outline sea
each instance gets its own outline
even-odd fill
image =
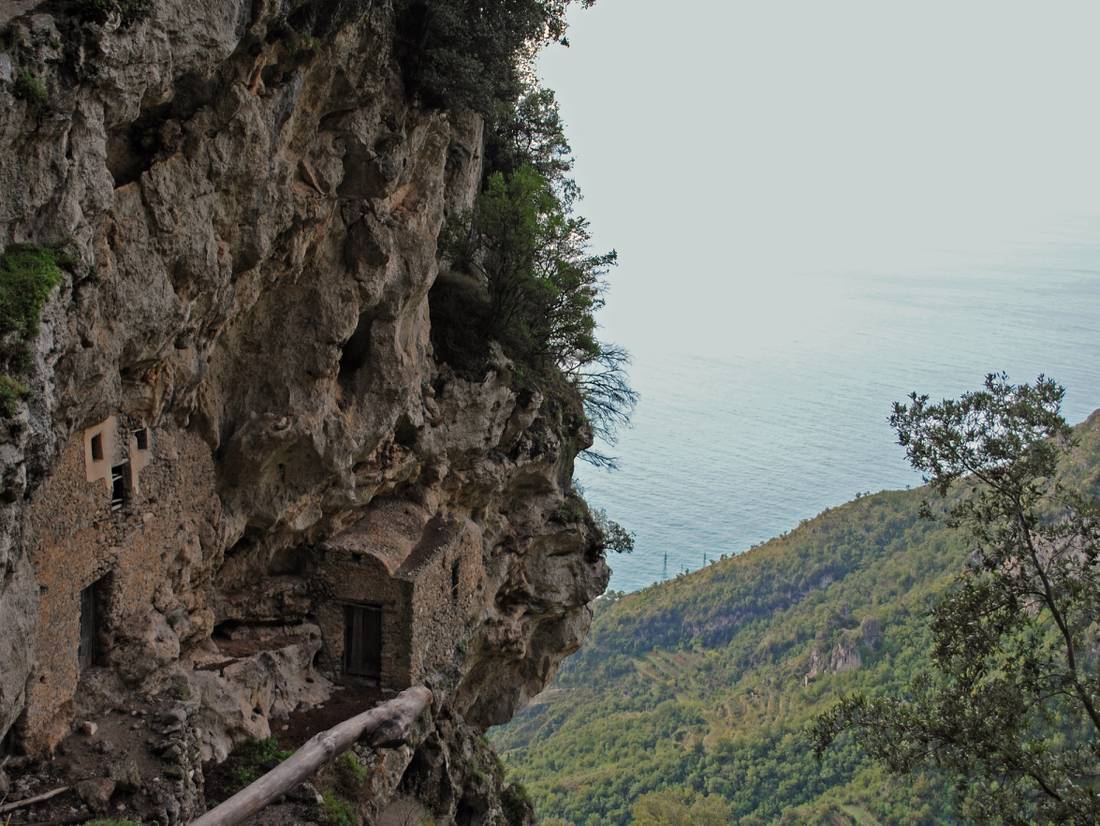
[[[641,397],[630,426],[609,449],[618,459],[619,469],[610,473],[579,462],[576,477],[588,500],[636,535],[634,552],[611,556],[611,590],[633,591],[743,551],[863,493],[921,485],[921,478],[909,467],[887,421],[893,404],[915,390],[939,400],[979,387],[986,373],[1002,370],[1019,383],[1046,373],[1066,387],[1064,415],[1076,423],[1100,406],[1100,234],[1076,229],[993,250],[942,250],[923,262],[870,269],[794,274],[770,290],[774,300],[755,310],[750,332],[739,338],[737,324],[714,346],[680,348],[666,340],[655,346],[642,339],[624,342],[635,354],[630,378]]]

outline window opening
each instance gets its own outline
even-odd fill
[[[381,673],[381,609],[375,606],[345,605],[344,672],[350,675],[378,679]]]
[[[112,512],[116,512],[120,511],[128,499],[129,493],[127,482],[129,463],[126,462],[112,467],[112,489],[111,508]]]
[[[93,461],[103,461],[103,451],[102,434],[96,434],[90,439],[91,456]]]
[[[135,442],[138,450],[145,451],[149,448],[148,428],[139,428],[134,431]]]
[[[452,597],[457,598],[459,589],[460,577],[460,560],[455,560],[452,565],[451,570],[451,587]]]

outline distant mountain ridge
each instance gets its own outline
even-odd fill
[[[926,824],[959,822],[950,785],[934,776],[897,778],[870,763],[851,743],[843,742],[818,763],[800,732],[808,720],[848,691],[875,693],[900,689],[927,664],[926,611],[964,563],[968,549],[962,536],[940,523],[919,518],[920,502],[933,494],[923,488],[868,495],[823,513],[786,534],[745,553],[633,594],[601,600],[591,635],[579,653],[567,661],[553,687],[530,708],[491,735],[512,776],[526,786],[544,823],[603,824],[649,823],[832,824]],[[1062,475],[1074,484],[1100,491],[1100,410],[1077,428],[1079,444],[1063,462]]]

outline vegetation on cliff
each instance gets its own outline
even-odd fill
[[[526,0],[516,3],[469,3],[451,0],[444,3],[409,2],[400,7],[398,56],[409,92],[432,106],[475,109],[486,118],[487,132],[483,187],[471,212],[451,215],[440,242],[440,252],[448,266],[431,292],[432,336],[436,352],[462,375],[476,379],[483,375],[494,342],[514,364],[517,387],[526,392],[537,390],[568,407],[579,397],[588,423],[605,444],[614,444],[616,430],[627,423],[637,399],[627,380],[628,354],[618,346],[598,340],[595,315],[603,305],[607,273],[616,262],[616,252],[592,253],[589,222],[574,211],[580,193],[570,174],[574,162],[553,92],[533,83],[530,62],[539,47],[549,41],[564,41],[566,0]],[[583,456],[600,465],[613,465],[611,457],[588,449]]]
[[[26,395],[27,389],[17,376],[27,370],[29,356],[29,342],[37,332],[42,310],[50,292],[62,282],[61,266],[67,263],[65,256],[51,249],[25,246],[11,246],[0,257],[0,371],[0,415],[10,416],[15,412],[18,401]]]
[[[398,4],[398,36],[397,51],[407,89],[430,105],[454,109],[473,109],[489,116],[498,106],[517,100],[524,88],[530,60],[541,46],[552,41],[564,41],[566,28],[565,13],[571,0],[400,0]],[[583,5],[590,6],[595,0],[584,0]]]
[[[857,693],[871,700],[897,695],[930,668],[934,635],[927,618],[965,564],[971,545],[966,535],[942,522],[921,517],[928,489],[877,493],[825,512],[791,532],[743,554],[638,593],[602,600],[586,646],[565,664],[552,690],[493,738],[514,778],[525,784],[545,822],[589,824],[643,822],[658,810],[664,823],[696,823],[704,810],[738,823],[925,824],[959,821],[960,803],[954,784],[933,765],[917,766],[911,776],[900,777],[868,755],[850,735],[843,735],[817,760],[806,728],[844,696]],[[1100,414],[1077,429],[1078,443],[1059,462],[1059,478],[1093,494],[1100,489]]]

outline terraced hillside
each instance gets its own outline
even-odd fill
[[[966,557],[964,539],[941,524],[919,518],[918,509],[928,490],[875,493],[826,512],[768,543],[699,571],[630,595],[601,600],[592,635],[538,702],[492,736],[513,776],[526,786],[544,822],[582,824],[668,823],[921,824],[957,822],[951,788],[933,776],[896,778],[868,762],[851,743],[842,743],[819,764],[801,732],[808,720],[848,691],[882,692],[900,689],[927,664],[928,635],[924,617],[934,597],[948,585]],[[1078,428],[1081,443],[1063,463],[1063,476],[1076,483],[1100,490],[1100,413]]]

